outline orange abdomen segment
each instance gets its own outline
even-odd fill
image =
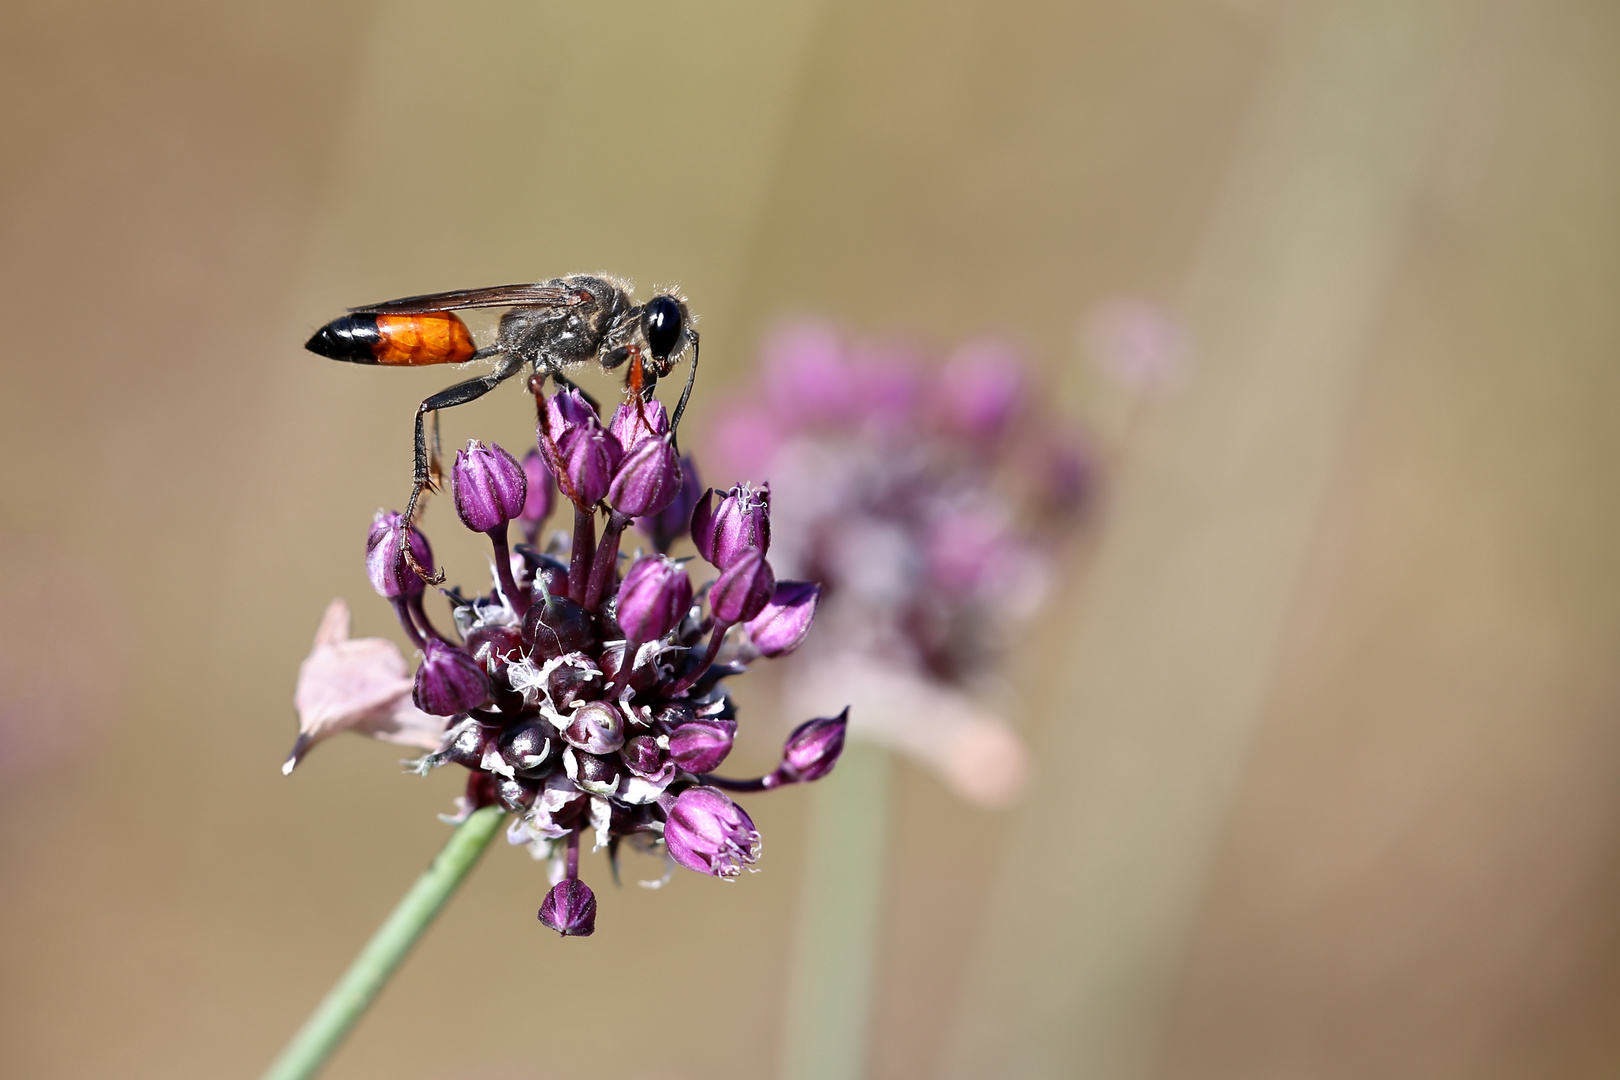
[[[471,359],[476,350],[468,328],[459,316],[450,311],[413,314],[376,316],[378,339],[373,348],[377,363],[385,365],[412,366],[464,362]]]

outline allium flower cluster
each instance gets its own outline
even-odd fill
[[[436,627],[423,605],[422,578],[407,564],[405,545],[424,572],[432,571],[432,553],[424,537],[394,514],[379,512],[367,544],[367,570],[378,593],[390,600],[422,659],[409,682],[398,650],[375,638],[359,649],[380,673],[367,676],[330,650],[348,646],[346,625],[324,630],[298,689],[303,730],[287,771],[316,740],[348,726],[432,751],[411,765],[420,774],[446,765],[465,768],[468,782],[454,821],[493,804],[513,813],[507,838],[551,864],[553,886],[540,907],[539,920],[567,937],[593,933],[597,900],[578,872],[581,844],[607,852],[615,868],[623,844],[702,873],[730,879],[760,858],[760,836],[748,815],[725,791],[755,791],[817,779],[831,770],[841,752],[847,713],[806,722],[787,741],[780,766],[764,777],[740,780],[716,776],[736,737],[738,716],[725,682],[759,658],[790,654],[806,639],[820,592],[807,581],[777,581],[767,557],[771,539],[769,491],[745,486],[719,493],[699,491],[692,461],[676,457],[665,409],[655,399],[626,401],[605,426],[586,396],[571,388],[540,402],[537,446],[522,463],[501,448],[474,443],[457,455],[452,475],[455,508],[467,528],[490,536],[495,556],[495,589],[473,596],[449,589],[454,633]],[[694,590],[690,561],[667,555],[680,536],[689,536],[717,575]],[[536,546],[542,522],[558,500],[573,508],[572,539],[559,532],[543,550]],[[628,558],[620,553],[622,535],[634,523],[654,549]],[[515,519],[528,542],[508,547],[508,524]],[[354,705],[345,695],[360,685],[376,700]],[[321,702],[322,709],[303,714],[305,700]]]
[[[825,325],[782,328],[767,344],[763,382],[749,398],[735,402],[710,444],[722,467],[769,473],[769,523],[778,533],[772,561],[791,577],[820,581],[826,593],[819,646],[801,660],[788,695],[800,703],[836,687],[841,699],[857,701],[857,733],[877,738],[928,759],[960,793],[986,803],[1006,802],[1022,777],[1022,750],[1010,730],[967,692],[994,672],[1018,625],[1032,613],[1047,591],[1054,546],[1082,520],[1093,496],[1093,461],[1075,427],[1058,423],[1045,411],[1016,351],[996,341],[972,342],[936,364],[902,349],[847,342]],[[700,507],[694,523],[700,551],[707,540],[718,550],[742,527],[734,517]],[[751,644],[768,656],[777,639],[762,620]]]

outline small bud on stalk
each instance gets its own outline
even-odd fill
[[[577,878],[566,878],[550,890],[540,906],[538,917],[540,921],[563,936],[588,936],[593,934],[597,907],[592,889]]]
[[[819,584],[797,581],[778,581],[769,601],[760,613],[747,622],[744,631],[747,639],[762,657],[773,658],[786,655],[797,649],[807,637],[819,602],[821,588]]]
[[[485,673],[476,661],[462,650],[435,640],[428,640],[426,644],[423,661],[416,674],[413,699],[418,708],[432,716],[453,716],[484,706],[490,699],[490,686]]]

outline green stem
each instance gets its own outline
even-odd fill
[[[318,1073],[480,858],[498,830],[505,815],[499,806],[480,808],[458,827],[437,857],[408,892],[277,1059],[263,1075],[262,1080],[304,1080]]]

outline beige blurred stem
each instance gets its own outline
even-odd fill
[[[1064,636],[1073,650],[1051,696],[1065,711],[1045,718],[1034,760],[1064,762],[1064,768],[1038,775],[1010,837],[980,946],[947,1038],[945,1076],[1140,1078],[1150,1066],[1183,942],[1251,723],[1262,705],[1294,585],[1331,470],[1339,434],[1380,309],[1430,136],[1456,17],[1451,4],[1418,0],[1303,2],[1284,13],[1274,48],[1192,272],[1185,306],[1198,361],[1179,394],[1163,402],[1120,483],[1108,537],[1090,579],[1088,603]]]

